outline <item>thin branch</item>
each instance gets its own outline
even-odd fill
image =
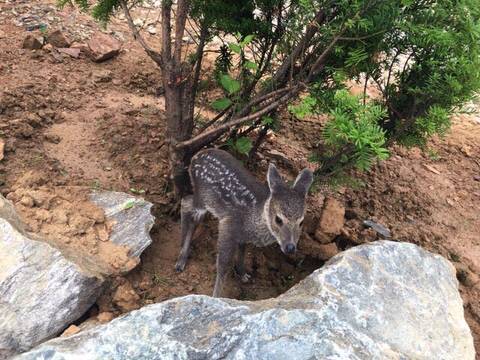
[[[286,57],[281,65],[275,74],[273,78],[273,84],[281,83],[286,80],[290,69],[297,59],[305,50],[314,36],[317,32],[320,26],[325,20],[325,13],[322,9],[316,13],[316,14],[313,20],[307,27],[305,34],[302,38],[299,43],[291,53]]]
[[[365,75],[365,79],[363,91],[363,103],[364,107],[366,105],[367,89],[368,81],[370,74],[371,73],[367,71]]]
[[[202,128],[200,128],[198,132],[199,134],[203,132],[209,127],[215,123],[226,114],[228,113],[231,108],[231,106],[229,106],[229,107],[225,109],[218,114],[212,119],[205,124]]]
[[[188,148],[186,147],[194,148],[205,143],[213,141],[212,138],[216,139],[228,129],[241,124],[258,118],[278,107],[283,102],[296,95],[300,87],[297,87],[296,89],[289,92],[276,100],[271,102],[261,110],[246,116],[238,118],[233,119],[226,123],[210,130],[200,134],[188,140],[181,142],[176,145],[177,149]]]
[[[389,67],[387,79],[385,87],[385,90],[388,91],[389,86],[392,72],[393,68],[394,65],[396,60],[401,53],[401,49],[397,49],[396,53],[395,54]],[[388,97],[388,95],[386,92],[386,97]]]
[[[317,59],[311,68],[311,69],[307,77],[306,82],[308,82],[312,81],[315,76],[322,70],[327,57],[330,53],[334,47],[335,45],[339,40],[341,36],[345,31],[346,29],[344,28],[340,30],[339,34],[336,35],[322,53]]]
[[[136,27],[131,16],[129,9],[125,0],[121,0],[121,5],[128,23],[129,27],[133,34],[135,40],[137,40],[146,52],[155,63],[161,67],[163,66],[163,60],[161,54],[154,50],[150,48],[150,47],[145,41]]]
[[[363,36],[355,37],[340,37],[339,40],[351,41],[355,41],[367,39],[373,37],[382,33],[386,32],[386,30],[381,30],[374,33]]]
[[[200,73],[201,71],[205,45],[208,34],[208,27],[206,23],[201,24],[201,30],[199,42],[195,55],[195,64],[194,75],[192,81],[192,87],[190,96],[189,101],[191,105],[191,114],[193,117],[196,96],[200,77]]]

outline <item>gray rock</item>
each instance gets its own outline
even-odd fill
[[[389,229],[383,225],[372,220],[364,220],[363,222],[364,226],[372,228],[375,231],[379,234],[384,238],[390,239],[391,237],[391,233]]]
[[[130,248],[130,256],[137,257],[152,243],[149,233],[154,223],[154,218],[150,212],[152,204],[143,200],[124,193],[116,192],[95,192],[91,195],[90,200],[105,211],[105,215],[110,219],[115,221],[109,240],[118,245],[124,245]]]
[[[104,281],[103,274],[94,273],[86,269],[81,262],[76,263],[74,258],[61,252],[34,235],[26,232],[22,223],[11,204],[0,195],[0,360],[16,352],[24,351],[58,334],[68,325],[84,314],[95,301],[101,290]],[[141,201],[122,193],[106,192],[91,195],[95,202],[106,210],[108,218],[117,220],[111,235],[114,242],[131,246],[131,257],[137,257],[151,242],[148,232],[153,224],[153,217],[150,213],[151,204]],[[129,209],[117,207],[127,201],[135,202],[135,206]]]
[[[448,359],[474,360],[473,338],[464,319],[463,309],[453,266],[443,258],[425,251],[412,244],[381,241],[372,244],[356,247],[336,256],[321,269],[315,272],[283,295],[277,298],[254,302],[246,302],[192,295],[145,307],[108,323],[66,338],[54,339],[18,357],[18,359],[255,359]]]

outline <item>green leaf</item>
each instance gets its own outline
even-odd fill
[[[252,70],[256,70],[258,69],[258,65],[255,63],[251,61],[247,60],[244,65],[245,68],[248,69]]]
[[[232,101],[228,98],[222,98],[214,101],[211,105],[212,108],[218,111],[222,111],[228,108],[232,103]]]
[[[242,49],[238,44],[230,43],[228,45],[230,49],[231,50],[236,53],[239,54],[241,54]]]
[[[129,209],[134,207],[135,203],[135,201],[133,200],[129,200],[131,201],[126,202],[123,208],[125,210]]]
[[[228,75],[227,74],[223,74],[220,78],[220,83],[225,90],[230,94],[234,94],[238,92],[240,90],[241,86],[239,81],[232,78]]]
[[[272,125],[274,123],[274,119],[273,118],[268,116],[263,116],[265,117],[262,117],[261,123],[264,125]]]
[[[235,149],[241,154],[246,155],[249,153],[253,146],[251,140],[247,137],[241,137],[236,141],[235,145]]]
[[[241,43],[241,46],[242,48],[247,45],[254,39],[254,35],[247,35]]]

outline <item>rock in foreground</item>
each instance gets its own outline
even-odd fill
[[[196,359],[431,359],[474,359],[473,339],[464,318],[462,302],[458,292],[454,269],[449,262],[412,244],[382,241],[351,249],[333,258],[330,262],[280,297],[256,302],[245,302],[201,296],[188,296],[149,306],[130,313],[109,323],[66,338],[52,340],[23,355],[19,359]]]
[[[85,266],[86,261],[79,261],[80,257],[73,257],[45,242],[41,238],[26,231],[12,204],[0,195],[0,360],[16,352],[24,351],[58,334],[69,324],[83,315],[95,301],[102,287],[104,274],[95,272]],[[130,256],[137,257],[151,241],[148,233],[153,223],[153,218],[150,214],[150,204],[121,193],[106,192],[92,194],[92,201],[100,200],[99,206],[104,208],[108,219],[118,221],[113,227],[111,237],[117,242],[130,247]],[[136,205],[130,209],[124,205],[130,202]]]

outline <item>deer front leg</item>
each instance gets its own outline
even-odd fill
[[[235,271],[238,276],[239,276],[242,283],[248,283],[250,280],[251,276],[246,272],[244,260],[245,259],[245,255],[246,243],[242,242],[238,244],[237,253],[237,261],[235,267]]]
[[[216,279],[213,294],[214,297],[222,297],[225,280],[231,268],[233,256],[237,245],[233,234],[237,232],[232,228],[231,223],[227,220],[221,220],[219,224],[218,250],[216,263],[217,269]]]
[[[187,262],[190,251],[191,243],[194,232],[199,222],[202,221],[205,211],[202,209],[198,209],[194,207],[194,203],[193,196],[190,195],[182,199],[181,206],[181,238],[182,246],[175,268],[178,273],[184,270]]]

